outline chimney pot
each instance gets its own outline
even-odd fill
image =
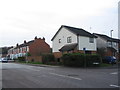
[[[44,36],[43,39],[44,40],[45,40]]]
[[[24,43],[26,43],[26,40],[24,40]]]
[[[37,39],[37,35],[34,39],[36,40]]]
[[[19,45],[17,42],[16,46],[18,47]]]

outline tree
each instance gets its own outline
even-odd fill
[[[103,48],[97,48],[97,53],[103,58],[105,55],[106,51],[105,50],[107,49]]]

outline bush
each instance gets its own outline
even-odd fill
[[[102,59],[101,59],[100,55],[86,55],[86,62],[87,66],[96,66],[92,63],[100,63],[98,64],[99,66],[102,62]]]
[[[68,66],[83,66],[84,64],[83,65],[84,60],[84,56],[79,54],[64,54],[62,58],[63,62],[63,65]]]
[[[43,54],[42,57],[42,63],[44,64],[48,64],[52,62],[55,62],[55,58],[53,54]]]
[[[74,53],[72,54],[64,54],[62,57],[64,67],[65,66],[73,66],[77,67],[90,66],[95,66],[93,64],[94,62],[101,63],[101,60],[99,55],[94,55],[82,54],[78,53]]]
[[[30,56],[32,55],[28,52],[27,51],[26,56]]]
[[[18,57],[18,61],[25,61],[25,57]]]

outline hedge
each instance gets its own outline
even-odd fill
[[[21,61],[25,61],[25,57],[18,57],[18,60]]]
[[[55,58],[53,54],[42,54],[42,63],[44,64],[48,64],[52,62],[55,62]]]
[[[101,63],[101,59],[99,55],[95,55],[83,54],[77,53],[73,53],[71,54],[64,54],[62,57],[64,67],[65,66],[72,66],[79,67],[90,66],[94,66],[93,62],[94,64],[94,62],[97,63]]]

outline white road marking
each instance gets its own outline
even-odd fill
[[[112,72],[114,73],[109,73],[112,74],[118,74],[118,72]]]
[[[50,68],[41,67],[37,67],[31,66],[26,68],[27,69],[35,71],[40,71],[41,69],[50,70],[54,70]]]
[[[62,77],[65,77],[78,80],[83,80],[80,78],[72,77],[70,76],[62,75],[54,73],[48,73],[50,74]]]
[[[120,86],[116,85],[112,85],[112,84],[109,86],[114,87],[120,87]]]
[[[29,68],[25,68],[27,69],[35,71],[40,71],[40,70]]]

